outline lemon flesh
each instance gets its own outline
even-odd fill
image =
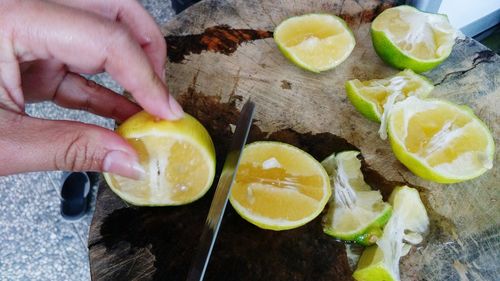
[[[428,13],[422,12],[415,8],[403,5],[386,10],[376,17],[371,26],[371,33],[373,45],[378,55],[387,63],[397,68],[402,69],[408,68],[418,73],[432,69],[444,61],[450,55],[456,36],[456,32],[449,22],[446,15]]]
[[[126,139],[134,148],[139,156],[140,163],[146,172],[146,176],[140,180],[135,180],[108,173],[104,174],[107,183],[114,192],[123,199],[135,205],[156,206],[185,204],[193,201],[205,194],[212,184],[215,174],[215,150],[211,139],[205,128],[194,118],[187,114],[180,120],[175,121],[159,120],[145,112],[140,112],[130,118],[117,128],[117,133]]]
[[[319,72],[331,69],[343,62],[351,53],[355,45],[355,39],[347,25],[342,19],[333,15],[325,14],[309,14],[290,18],[284,21],[277,26],[274,32],[274,39],[282,53],[295,64],[307,70],[314,72]]]
[[[295,147],[280,142],[256,142],[246,146],[242,154],[235,181],[229,198],[232,205],[239,214],[248,221],[264,229],[279,230],[295,228],[309,222],[320,214],[327,202],[331,194],[328,176],[320,163],[307,153]]]
[[[377,281],[381,280],[392,281],[400,281],[399,266],[399,262],[400,258],[408,253],[412,245],[419,244],[423,239],[423,235],[428,231],[429,223],[428,215],[416,189],[405,186],[395,188],[392,193],[389,201],[393,207],[393,214],[385,226],[382,237],[377,241],[375,245],[369,247],[364,250],[360,258],[356,269],[353,274],[354,279],[361,281]]]
[[[416,96],[424,99],[433,90],[434,86],[428,79],[423,76],[416,74],[411,70],[407,69],[392,76],[382,79],[374,79],[365,81],[361,81],[357,79],[347,81],[345,85],[347,96],[353,105],[362,115],[371,120],[376,122],[380,122],[390,96],[397,95],[397,102],[411,96]]]
[[[494,152],[494,143],[492,135],[484,123],[476,117],[470,108],[456,105],[446,101],[434,99],[421,100],[415,97],[410,97],[404,101],[397,103],[389,116],[388,127],[389,140],[396,157],[409,169],[417,175],[423,178],[441,183],[453,183],[475,178],[492,168]]]
[[[358,151],[346,151],[331,156],[327,158],[321,163],[329,175],[334,194],[333,199],[329,204],[329,209],[323,220],[325,233],[341,240],[352,241],[362,245],[371,245],[376,242],[382,233],[381,229],[385,224],[391,215],[391,206],[387,203],[383,202],[382,197],[379,191],[372,190],[364,181],[363,176],[360,170],[361,164],[359,159],[357,159]]]

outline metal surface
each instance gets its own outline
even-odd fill
[[[233,136],[230,149],[225,161],[224,165],[208,214],[203,231],[201,235],[196,254],[190,269],[187,279],[189,281],[194,281],[203,280],[204,276],[217,235],[227,203],[229,194],[233,183],[239,162],[240,156],[246,142],[252,122],[255,106],[253,102],[247,101],[244,105]]]

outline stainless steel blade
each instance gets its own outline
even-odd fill
[[[200,239],[196,253],[187,278],[188,281],[199,281],[203,279],[218,232],[227,203],[231,188],[234,181],[241,153],[245,145],[252,122],[255,105],[252,101],[247,101],[243,107],[233,136],[229,152],[226,158],[223,168],[209,211]]]

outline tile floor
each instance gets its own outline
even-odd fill
[[[31,281],[42,280],[73,281],[90,280],[87,243],[88,231],[92,216],[93,209],[81,220],[77,222],[68,222],[61,218],[59,211],[59,186],[62,172],[38,172],[0,177],[0,281],[7,281],[27,280]],[[27,113],[32,116],[50,119],[58,119],[75,120],[98,125],[109,128],[113,127],[113,121],[80,111],[63,109],[50,103],[27,105]],[[163,24],[174,15],[169,1],[142,0],[142,4],[153,16],[159,24]],[[121,90],[107,75],[98,75],[91,78],[96,81],[117,91]]]

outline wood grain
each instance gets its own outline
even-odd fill
[[[186,110],[202,121],[214,139],[219,162],[223,159],[231,134],[230,124],[234,124],[244,100],[250,97],[257,103],[256,121],[252,127],[251,140],[272,139],[291,143],[306,150],[319,159],[334,151],[359,148],[363,157],[363,172],[368,183],[387,195],[396,184],[408,184],[418,188],[431,217],[431,229],[426,241],[401,261],[402,280],[496,280],[500,274],[500,215],[498,150],[495,154],[493,169],[477,179],[457,184],[445,185],[429,182],[416,177],[396,160],[387,141],[380,140],[377,134],[378,126],[362,117],[347,100],[343,85],[346,80],[382,78],[399,72],[382,62],[374,52],[369,34],[369,22],[384,9],[396,4],[391,1],[327,1],[213,0],[201,2],[185,11],[163,28],[169,47],[170,62],[166,66],[170,90],[181,102]],[[93,280],[182,280],[196,242],[197,232],[206,215],[213,190],[195,204],[173,208],[131,208],[121,201],[102,183],[89,238],[90,260]],[[208,280],[344,280],[351,277],[344,246],[321,233],[319,219],[294,231],[280,232],[260,231],[244,221],[228,208],[214,257],[209,269]],[[458,38],[449,58],[434,70],[424,73],[436,86],[431,96],[470,106],[492,131],[496,144],[500,143],[500,57],[470,38]],[[351,56],[334,70],[320,74],[309,73],[294,66],[281,55],[270,35],[276,25],[288,17],[311,12],[324,12],[338,15],[345,19],[353,31],[357,44]],[[177,233],[183,233],[182,239],[165,238]]]

